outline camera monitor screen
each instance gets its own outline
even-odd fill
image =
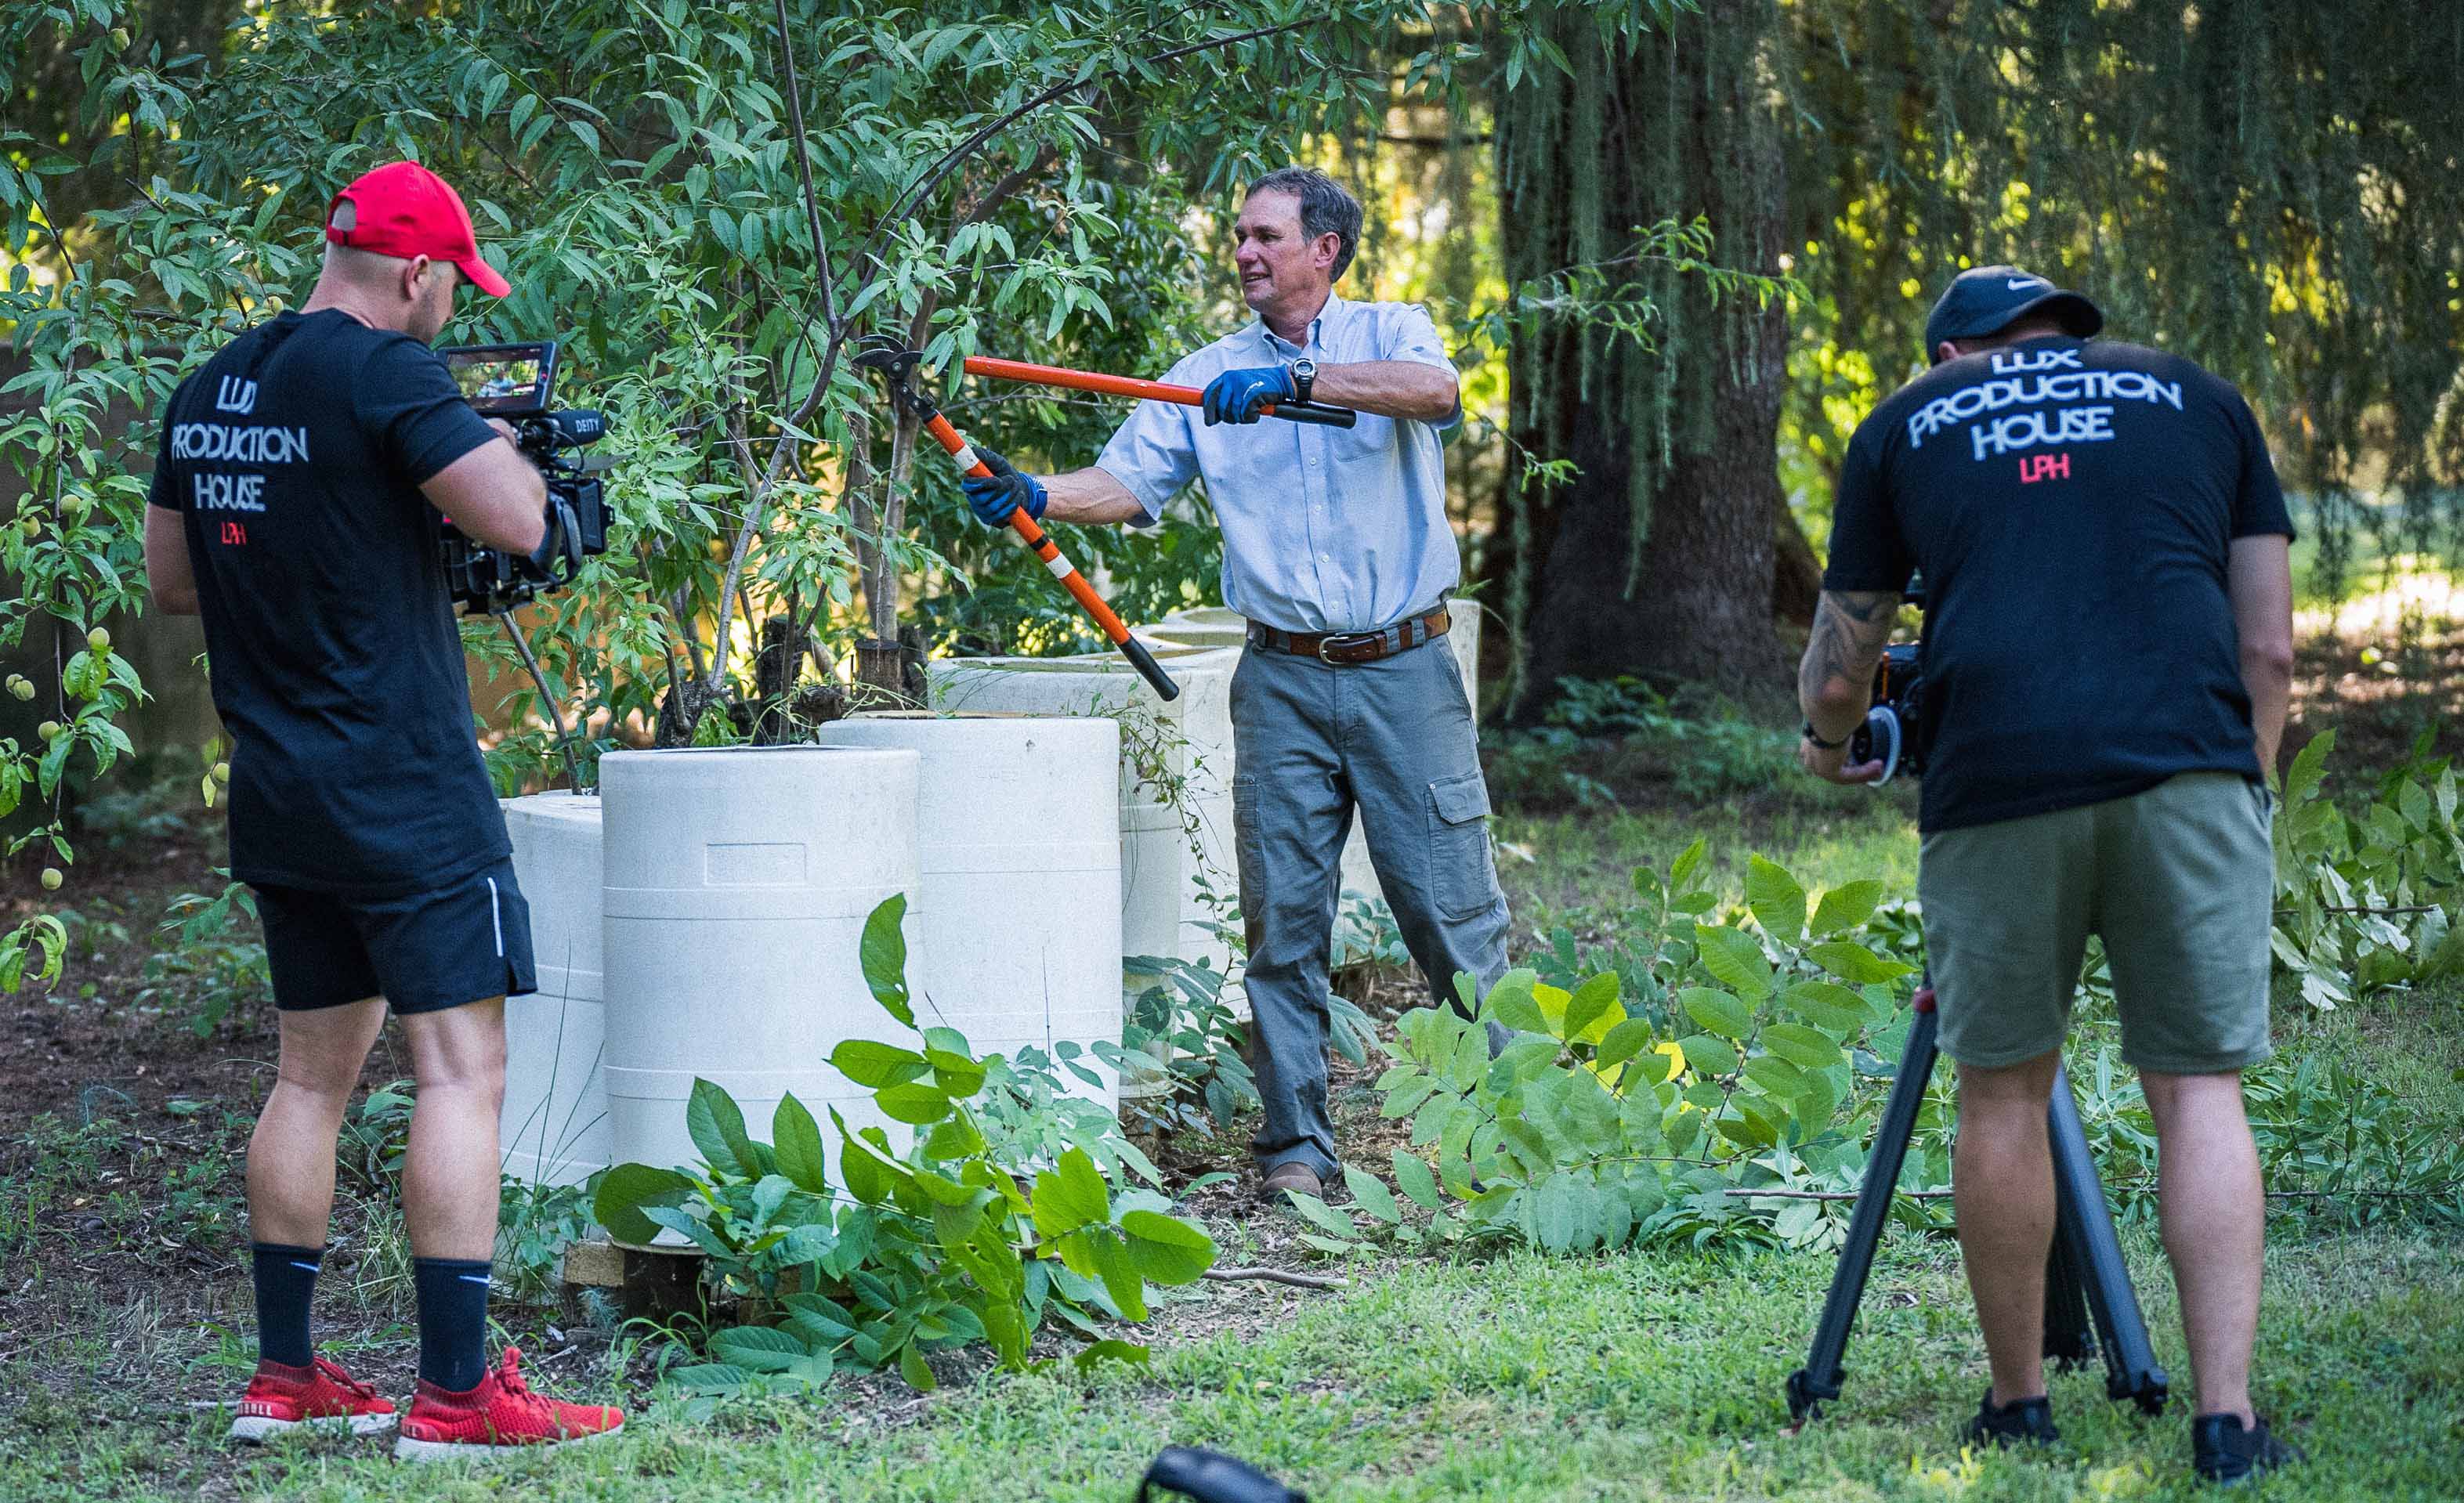
[[[482,413],[502,416],[531,415],[545,412],[550,405],[557,345],[546,341],[529,344],[449,348],[439,351],[463,395]]]

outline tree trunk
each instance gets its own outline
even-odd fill
[[[1509,611],[1522,621],[1523,662],[1510,717],[1529,722],[1545,710],[1560,676],[1704,681],[1731,688],[1769,685],[1787,668],[1773,623],[1777,518],[1786,512],[1774,465],[1787,331],[1783,311],[1733,295],[1714,299],[1707,279],[1656,260],[1607,266],[1609,297],[1632,288],[1654,299],[1653,349],[1595,320],[1560,313],[1517,328],[1511,352],[1510,433],[1525,460],[1572,459],[1581,473],[1568,485],[1522,496],[1510,539]],[[1527,287],[1569,268],[1617,262],[1632,250],[1636,228],[1705,218],[1720,266],[1775,273],[1786,210],[1780,131],[1765,48],[1771,0],[1705,0],[1701,10],[1627,47],[1604,46],[1587,14],[1568,8],[1542,22],[1573,61],[1573,76],[1527,79],[1498,101],[1502,233],[1509,279]]]

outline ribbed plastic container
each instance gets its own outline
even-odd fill
[[[1157,643],[1155,654],[1182,688],[1177,700],[1160,702],[1120,656],[1105,654],[1061,659],[995,658],[936,660],[927,664],[933,706],[938,711],[1110,717],[1121,723],[1119,795],[1121,942],[1126,954],[1177,956],[1225,969],[1230,951],[1214,930],[1237,897],[1231,797],[1232,738],[1227,694],[1238,649],[1197,649]],[[1226,902],[1221,913],[1207,902],[1210,891]]]
[[[917,817],[925,968],[914,971],[917,1020],[957,1029],[980,1056],[1035,1047],[1058,1062],[1056,1044],[1119,1043],[1121,1033],[1119,731],[1110,717],[863,715],[824,725],[816,735],[822,745],[909,749],[921,756]],[[1089,1054],[1080,1059],[1105,1079],[1099,1089],[1060,1069],[1068,1093],[1115,1108],[1116,1074]]]
[[[839,1148],[825,1108],[838,1106],[851,1128],[883,1125],[900,1144],[907,1136],[826,1061],[840,1040],[865,1037],[912,1047],[914,1037],[883,1011],[864,985],[859,947],[866,917],[891,894],[909,894],[910,982],[928,966],[914,898],[920,885],[916,817],[920,757],[913,751],[800,746],[612,752],[600,765],[606,834],[604,898],[608,1035],[606,1074],[612,1159],[669,1166],[698,1162],[685,1121],[693,1078],[707,1078],[734,1096],[754,1137],[768,1141],[777,1102],[792,1091],[820,1122],[834,1165]]]
[[[506,1001],[507,1071],[499,1137],[505,1172],[518,1179],[549,1185],[578,1184],[611,1162],[604,1057],[605,1028],[602,927],[603,847],[602,799],[556,791],[501,801],[517,879],[529,907],[539,991]]]

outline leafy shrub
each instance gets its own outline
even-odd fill
[[[2425,732],[2407,760],[2385,773],[2361,815],[2348,814],[2323,794],[2326,760],[2335,735],[2327,730],[2304,747],[2284,777],[2282,802],[2275,820],[2278,901],[2271,946],[2280,969],[2296,979],[2302,1000],[2324,1010],[2379,989],[2406,987],[2464,973],[2464,826],[2459,826],[2457,777],[2446,759],[2430,758],[2431,733]]]
[[[173,899],[161,929],[178,934],[179,947],[148,957],[142,971],[153,984],[138,992],[141,1005],[171,991],[187,1004],[187,1027],[200,1038],[208,1036],[236,1004],[271,994],[271,976],[264,945],[246,931],[256,924],[254,894],[246,883],[227,881],[221,894],[183,893]],[[215,875],[229,879],[229,869],[215,868]]]
[[[1099,1040],[1094,1051],[1120,1069],[1123,1080],[1161,1078],[1166,1089],[1155,1095],[1123,1095],[1120,1110],[1133,1130],[1158,1133],[1190,1132],[1208,1139],[1228,1133],[1235,1117],[1261,1104],[1253,1073],[1246,1057],[1247,1035],[1225,993],[1229,977],[1207,963],[1171,957],[1133,956],[1124,959],[1124,974],[1132,983],[1120,1046]],[[1335,1050],[1355,1066],[1366,1067],[1377,1046],[1375,1026],[1356,1005],[1341,995],[1329,995],[1330,1038]]]
[[[1826,1184],[1861,1166],[1870,1112],[1905,1041],[1907,964],[1881,955],[1860,936],[1881,892],[1878,881],[1848,882],[1814,903],[1787,871],[1756,857],[1749,867],[1746,913],[1727,923],[1703,922],[1717,901],[1695,882],[1705,851],[1698,839],[1661,879],[1647,866],[1635,874],[1645,926],[1629,952],[1650,958],[1633,1009],[1617,970],[1601,970],[1572,990],[1550,985],[1529,969],[1508,973],[1479,1001],[1476,1020],[1450,1009],[1417,1009],[1399,1023],[1396,1063],[1376,1082],[1384,1117],[1410,1120],[1413,1149],[1436,1148],[1435,1167],[1412,1150],[1396,1149],[1392,1167],[1404,1196],[1434,1216],[1421,1228],[1376,1177],[1347,1165],[1345,1181],[1380,1233],[1406,1241],[1509,1237],[1557,1251],[1613,1247],[1646,1238],[1767,1232],[1771,1219],[1731,1191]],[[1357,1247],[1361,1228],[1354,1216],[1296,1196],[1293,1204],[1325,1233],[1309,1239],[1329,1252]],[[1494,1060],[1487,1051],[1485,1022],[1501,1023],[1516,1035]],[[1809,1224],[1814,1220],[1792,1206],[1782,1216]]]
[[[935,1386],[927,1351],[988,1341],[1005,1370],[1043,1366],[1028,1356],[1034,1332],[1054,1320],[1086,1341],[1076,1361],[1145,1360],[1145,1348],[1105,1336],[1098,1318],[1145,1319],[1147,1286],[1191,1283],[1212,1264],[1215,1246],[1200,1226],[1171,1214],[1169,1200],[1149,1188],[1120,1187],[1089,1147],[1072,1144],[1048,1161],[1001,1151],[1034,1141],[1018,1117],[1036,1093],[1013,1088],[1007,1107],[984,1100],[1002,1059],[979,1059],[956,1030],[916,1027],[905,979],[904,899],[892,897],[869,917],[862,945],[866,983],[884,1010],[917,1035],[917,1049],[849,1039],[834,1049],[830,1062],[872,1095],[886,1116],[917,1128],[915,1146],[902,1155],[879,1127],[852,1131],[832,1108],[844,1192],[830,1186],[820,1125],[791,1095],[775,1110],[770,1142],[752,1139],[740,1110],[723,1089],[697,1079],[688,1104],[688,1128],[705,1162],[680,1170],[628,1163],[605,1171],[593,1207],[600,1223],[621,1241],[647,1242],[663,1229],[687,1238],[710,1256],[709,1274],[746,1319],[709,1336],[708,1361],[679,1369],[674,1379],[693,1392],[717,1395],[773,1383],[807,1388],[842,1367],[897,1371],[919,1390]],[[1097,1144],[1114,1164],[1143,1166],[1135,1152],[1109,1137]],[[1011,1116],[988,1132],[987,1117]]]

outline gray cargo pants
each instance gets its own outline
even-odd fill
[[[1253,646],[1244,652],[1229,691],[1235,744],[1234,809],[1240,892],[1247,950],[1245,974],[1265,1122],[1251,1144],[1263,1170],[1297,1161],[1328,1178],[1338,1167],[1327,1100],[1329,954],[1340,893],[1339,863],[1356,804],[1372,859],[1401,936],[1440,1005],[1453,1004],[1458,971],[1477,976],[1483,995],[1506,969],[1507,905],[1496,879],[1473,713],[1453,654],[1441,640],[1374,663],[1340,666]]]

